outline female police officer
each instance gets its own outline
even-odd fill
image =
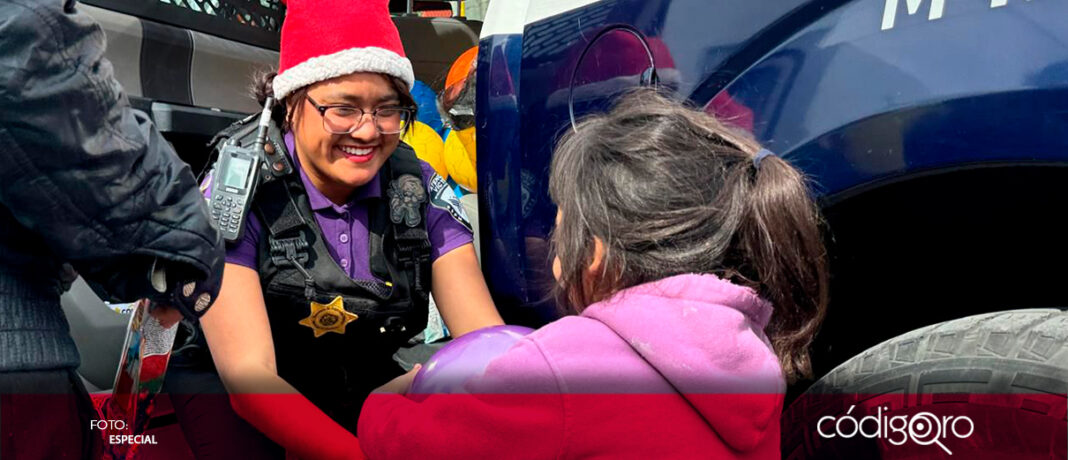
[[[222,288],[214,308],[201,322],[211,355],[237,414],[288,451],[302,458],[350,457],[359,453],[354,433],[361,403],[369,391],[403,372],[391,358],[397,348],[425,327],[427,319],[427,296],[431,291],[444,321],[454,336],[501,322],[478,266],[464,212],[444,181],[398,140],[406,121],[414,119],[415,106],[409,91],[415,79],[384,0],[352,1],[290,0],[282,32],[279,74],[272,79],[273,94],[285,104],[284,142],[294,173],[258,187],[241,239],[229,248]]]

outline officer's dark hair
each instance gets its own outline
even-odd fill
[[[267,97],[273,97],[273,80],[277,73],[273,71],[260,71],[253,75],[253,83],[251,89],[252,95],[261,107],[265,102]],[[418,113],[418,107],[406,83],[399,78],[389,75],[385,75],[387,81],[398,96],[401,105],[412,110],[410,120],[415,120]],[[287,108],[302,104],[308,92],[308,86],[304,86],[295,90],[286,96],[283,106]],[[300,110],[288,111],[281,121],[283,130],[290,130],[295,123],[299,122]],[[405,135],[414,123],[405,124],[401,137]]]
[[[828,277],[825,246],[821,235],[822,218],[810,197],[804,175],[776,155],[765,157],[757,164],[753,160],[762,147],[747,133],[727,126],[715,118],[671,100],[653,90],[644,89],[625,95],[611,112],[587,118],[561,139],[551,164],[550,193],[563,218],[552,233],[552,247],[561,264],[557,293],[558,301],[576,311],[629,287],[684,273],[709,273],[750,288],[774,304],[774,313],[766,330],[788,380],[811,376],[809,346],[824,317],[828,298]],[[604,255],[599,273],[588,273],[594,253],[594,236],[604,243]]]

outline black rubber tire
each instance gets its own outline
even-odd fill
[[[949,321],[915,330],[879,344],[841,364],[813,385],[784,412],[782,423],[782,454],[788,459],[833,458],[895,458],[914,455],[902,451],[895,453],[885,442],[857,437],[847,440],[827,440],[816,434],[816,425],[821,416],[843,416],[852,404],[859,400],[871,407],[886,404],[898,410],[921,411],[936,405],[943,411],[956,403],[956,409],[985,417],[985,422],[998,426],[997,433],[969,441],[952,458],[1065,458],[1068,429],[1068,312],[1054,309],[1031,309],[984,314]],[[937,457],[943,455],[936,445],[930,455]],[[1028,430],[1014,430],[1016,424],[1023,424]],[[989,395],[1020,395],[1000,399]],[[976,433],[984,431],[977,420]]]

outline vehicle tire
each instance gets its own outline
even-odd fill
[[[985,314],[948,321],[909,332],[875,346],[835,368],[806,391],[784,413],[782,421],[782,454],[787,459],[831,458],[944,458],[948,450],[954,458],[1066,458],[1068,381],[1068,312],[1054,309],[1030,309]],[[951,432],[937,443],[918,435],[919,443],[907,438],[900,446],[887,441],[891,436],[854,434],[847,439],[831,430],[829,421],[852,415],[856,421],[868,415],[876,416],[865,429],[871,434],[882,407],[884,416],[904,415],[915,418],[925,411],[940,416],[967,416],[974,424],[974,434],[955,438]],[[835,417],[818,427],[822,417]],[[850,434],[849,422],[841,432]],[[894,437],[900,442],[907,432]]]

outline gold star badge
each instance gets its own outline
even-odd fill
[[[322,304],[313,301],[310,305],[311,312],[309,317],[302,319],[299,324],[304,325],[313,329],[316,338],[320,337],[328,332],[333,332],[344,335],[347,324],[358,319],[358,315],[344,310],[342,297],[337,296],[328,304]]]

